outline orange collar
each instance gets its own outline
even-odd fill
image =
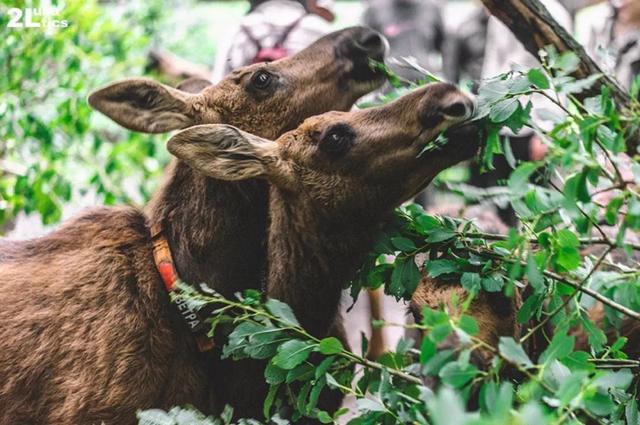
[[[155,224],[151,226],[151,234],[153,245],[153,254],[156,267],[161,277],[167,291],[170,293],[179,291],[176,285],[180,280],[176,271],[168,242],[164,234],[161,224]],[[203,322],[199,318],[196,311],[191,308],[185,300],[179,298],[175,300],[175,304],[184,320],[195,337],[198,347],[201,352],[209,351],[215,347],[214,340],[208,336]]]

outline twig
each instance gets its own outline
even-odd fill
[[[640,244],[624,241],[620,244],[614,242],[609,239],[599,238],[579,238],[580,245],[584,246],[593,245],[606,245],[615,248],[624,248],[626,245],[634,250],[640,251]],[[505,241],[509,239],[506,235],[480,232],[461,232],[457,235],[473,238],[478,238],[497,241]],[[540,244],[539,240],[535,238],[530,238],[527,242],[534,244]]]
[[[547,277],[570,286],[579,291],[599,301],[615,310],[636,320],[640,321],[640,313],[634,311],[606,297],[599,293],[588,288],[583,287],[578,283],[570,280],[556,273],[544,269],[541,273]],[[507,258],[492,252],[483,252],[467,246],[468,251],[473,252],[478,255],[487,255],[506,262],[514,263],[518,263],[525,268],[527,264],[525,261]]]
[[[559,306],[549,314],[539,323],[528,331],[526,335],[521,339],[521,343],[530,337],[538,330],[544,326],[548,321],[561,311],[566,308],[571,301],[576,295],[579,292],[577,291],[572,294]],[[605,252],[600,256],[596,263],[586,276],[578,285],[582,287],[600,266],[604,260],[606,256],[610,253],[613,248],[609,246]]]

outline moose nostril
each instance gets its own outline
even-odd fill
[[[442,113],[450,117],[459,118],[463,118],[469,115],[471,115],[472,111],[472,107],[463,102],[456,102],[446,107],[442,111]]]
[[[355,47],[359,50],[363,51],[366,55],[372,58],[382,60],[386,50],[386,42],[382,35],[375,31],[370,29],[365,29],[361,35],[355,40]]]

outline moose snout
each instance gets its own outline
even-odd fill
[[[362,27],[360,34],[356,35],[353,40],[353,49],[362,55],[378,61],[383,61],[388,47],[388,42],[381,34],[376,31],[369,28]]]
[[[472,117],[475,111],[475,100],[470,96],[460,92],[457,96],[448,103],[445,103],[439,112],[446,117],[460,121],[466,120]]]
[[[454,85],[447,83],[436,83],[438,84],[428,85],[419,93],[423,98],[419,101],[418,118],[421,125],[424,129],[431,129],[436,127],[441,124],[446,123],[449,125],[463,122],[472,117],[475,111],[475,100],[469,95],[461,91]]]
[[[363,71],[370,68],[369,60],[372,59],[381,62],[383,61],[388,49],[388,43],[384,36],[371,28],[363,27],[354,27],[345,31],[339,42],[335,47],[336,59],[345,59],[353,63],[354,68],[362,68]]]

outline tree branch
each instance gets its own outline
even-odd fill
[[[550,14],[539,0],[482,0],[483,3],[492,14],[506,25],[529,52],[537,58],[539,50],[547,46],[551,45],[560,53],[572,51],[579,57],[580,63],[576,71],[572,74],[575,78],[582,79],[594,74],[603,74],[602,78],[597,81],[592,88],[576,95],[579,100],[599,94],[603,86],[608,87],[613,98],[618,106],[622,110],[630,108],[631,98],[619,85],[614,79],[604,73],[584,49]],[[637,130],[632,134],[628,134],[626,138],[627,152],[631,157],[635,155],[640,144],[640,136]]]

